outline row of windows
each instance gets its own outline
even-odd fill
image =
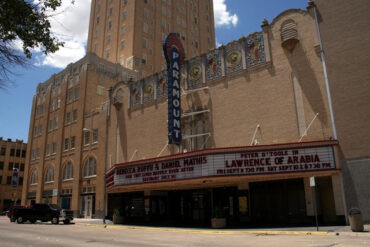
[[[72,122],[76,122],[78,117],[78,113],[77,109],[75,109],[71,112],[67,112],[66,115],[65,123],[66,125],[71,123]]]
[[[14,169],[12,168],[16,168],[21,170],[19,171],[24,171],[25,164],[23,163],[19,163],[9,162],[8,165],[8,170],[11,171]],[[4,168],[4,162],[2,161],[0,161],[0,170],[3,170]]]
[[[69,138],[65,138],[64,141],[64,151],[68,151],[69,149],[73,149],[71,150],[75,149],[76,143],[76,138],[77,137],[73,136]]]
[[[7,176],[6,179],[6,183],[4,184],[8,185],[12,185],[12,176]],[[18,177],[18,184],[19,186],[23,185],[23,177]],[[0,176],[0,184],[2,184],[2,176]]]
[[[83,170],[83,177],[87,178],[88,177],[95,176],[96,174],[96,160],[92,157],[90,157],[85,163]],[[62,175],[63,173],[63,180],[66,180],[73,179],[73,166],[72,162],[68,162],[65,166]],[[44,178],[44,182],[53,182],[55,178],[54,166],[50,166],[46,171]],[[37,169],[36,169],[31,173],[30,180],[30,184],[37,184],[38,180]]]
[[[20,157],[25,158],[26,156],[26,150],[17,149],[11,148],[10,151],[10,156],[12,157],[16,156],[14,157]],[[6,147],[1,147],[0,151],[0,155],[3,156],[7,155],[6,154]]]

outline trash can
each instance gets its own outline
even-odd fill
[[[351,208],[349,211],[349,221],[351,229],[354,232],[360,232],[364,231],[364,226],[363,222],[362,215],[361,211],[357,208]]]

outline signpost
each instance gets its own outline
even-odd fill
[[[312,189],[313,200],[314,206],[314,210],[316,226],[317,231],[319,231],[318,219],[317,212],[317,208],[316,191],[316,186],[315,177],[313,176],[311,177],[310,178],[310,186]]]

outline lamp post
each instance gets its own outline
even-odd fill
[[[106,179],[107,161],[107,131],[106,134],[104,142],[104,177],[103,181],[104,185],[103,196],[103,224],[106,224],[105,218],[106,216],[107,200],[106,189]],[[83,127],[83,132],[87,132],[92,133],[94,132],[90,129],[85,127],[84,129]],[[98,136],[99,138],[99,134],[98,132]]]

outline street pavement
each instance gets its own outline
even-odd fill
[[[22,224],[10,223],[8,218],[0,216],[0,247],[36,246],[41,247],[77,246],[86,247],[124,246],[133,247],[235,247],[285,247],[289,246],[310,247],[370,247],[370,225],[365,225],[365,232],[352,232],[349,226],[338,226],[320,227],[318,232],[315,227],[281,228],[246,229],[215,229],[193,228],[159,227],[149,227],[129,225],[115,225],[110,221],[106,221],[105,225],[101,219],[75,219],[71,225],[53,225],[49,222],[44,223],[38,222],[35,224],[28,223]]]

